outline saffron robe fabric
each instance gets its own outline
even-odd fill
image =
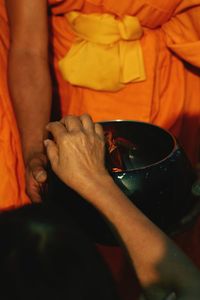
[[[123,119],[147,121],[161,126],[171,131],[179,140],[193,163],[197,162],[199,139],[200,93],[200,79],[199,75],[200,61],[200,20],[200,0],[177,0],[159,1],[127,0],[119,3],[113,0],[79,0],[75,1],[69,0],[49,0],[50,42],[53,55],[52,59],[59,96],[62,115],[90,113],[95,121],[115,119]],[[139,82],[127,84],[125,88],[117,92],[100,92],[90,89],[73,86],[63,80],[58,68],[58,61],[65,56],[75,38],[63,14],[75,10],[85,13],[110,13],[119,18],[125,15],[137,16],[143,28],[144,34],[140,41],[142,46],[147,79],[143,82]],[[0,194],[4,200],[0,200],[2,207],[8,207],[18,205],[20,196],[20,204],[28,201],[24,191],[23,167],[18,134],[15,124],[7,83],[7,55],[9,47],[9,28],[5,8],[4,0],[0,0],[0,23],[1,27],[0,34],[0,93],[1,101],[0,118],[1,132],[0,136],[1,146],[0,172],[1,176]]]
[[[126,0],[122,1],[110,0],[49,0],[50,49],[52,65],[54,73],[54,90],[55,102],[53,106],[54,111],[59,110],[55,99],[60,99],[60,109],[62,115],[71,114],[79,115],[86,112],[91,114],[95,121],[115,119],[123,119],[147,121],[161,126],[171,131],[180,141],[193,164],[197,162],[199,138],[200,92],[200,0]],[[144,32],[141,43],[144,59],[146,75],[146,81],[128,84],[121,90],[117,92],[99,92],[91,89],[72,86],[63,79],[58,69],[58,61],[65,56],[76,38],[66,21],[64,14],[74,10],[84,13],[109,13],[119,18],[125,15],[136,16],[139,20]],[[6,209],[19,206],[29,202],[25,192],[24,173],[20,142],[7,84],[7,56],[9,48],[9,28],[5,8],[4,0],[0,0],[0,209]],[[133,283],[124,264],[123,258],[119,249],[107,249],[101,246],[101,250],[111,268],[118,283],[123,283],[123,299],[133,299],[132,288],[129,283]],[[180,236],[179,243],[200,267],[199,251],[200,243],[200,221],[197,221],[195,226],[189,231]]]
[[[51,41],[54,51],[54,62],[56,70],[58,61],[66,55],[76,37],[72,32],[63,15],[69,11],[76,10],[86,13],[110,13],[120,18],[126,15],[137,16],[143,29],[144,34],[140,41],[142,46],[147,80],[143,82],[129,84],[122,90],[114,93],[106,92],[100,93],[94,90],[72,86],[62,79],[59,70],[56,75],[59,83],[59,91],[61,99],[61,109],[63,113],[78,114],[86,112],[90,113],[95,121],[115,119],[133,119],[150,122],[161,126],[169,130],[178,137],[193,163],[197,160],[198,137],[200,106],[199,94],[200,90],[200,81],[199,76],[200,58],[199,54],[200,46],[200,26],[199,22],[200,10],[200,1],[189,0],[183,1],[178,0],[158,1],[128,0],[124,1],[104,0],[55,1],[51,0],[50,4],[52,31]]]

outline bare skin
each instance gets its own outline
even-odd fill
[[[26,183],[27,193],[30,197],[32,201],[37,202],[41,201],[40,189],[47,179],[47,175],[45,168],[47,161],[44,151],[43,139],[47,136],[45,125],[49,122],[51,105],[51,84],[48,57],[48,35],[47,12],[47,0],[34,0],[30,1],[22,0],[5,0],[10,24],[10,32],[11,44],[9,54],[9,68],[8,73],[9,87],[21,137],[22,147],[26,171]]]
[[[60,123],[56,122],[48,124],[47,128],[54,137],[54,141],[50,140],[45,141],[48,156],[54,171],[60,178],[65,183],[76,191],[99,210],[112,224],[118,233],[128,252],[132,263],[145,294],[146,299],[155,300],[159,299],[200,300],[200,273],[190,261],[163,232],[162,232],[145,216],[129,200],[119,189],[115,184],[110,176],[104,166],[104,137],[102,129],[99,124],[94,124],[88,115],[84,115],[79,118],[71,116],[62,119]]]
[[[45,170],[46,162],[46,158],[43,146],[43,140],[47,135],[45,130],[45,126],[48,122],[50,118],[51,102],[51,84],[48,59],[48,35],[47,12],[47,0],[5,0],[10,26],[10,31],[11,45],[9,53],[9,68],[8,72],[9,88],[13,104],[17,119],[18,126],[20,131],[24,160],[26,168],[26,186],[27,192],[33,202],[37,202],[41,201],[40,191],[47,178],[47,174]],[[193,189],[195,194],[199,194],[199,185],[195,184]],[[199,213],[199,205],[194,213]]]

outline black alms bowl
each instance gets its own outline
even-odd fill
[[[129,198],[133,202],[155,223],[161,228],[168,232],[172,231],[181,219],[188,211],[191,207],[192,203],[191,198],[191,187],[194,180],[194,174],[191,166],[185,154],[178,144],[176,140],[170,133],[159,127],[148,123],[128,121],[103,122],[102,124],[107,137],[108,135],[110,140],[111,135],[116,147],[107,157],[107,164],[116,183]]]
[[[173,232],[179,224],[181,219],[186,215],[192,206],[191,193],[191,187],[194,180],[194,174],[191,166],[187,158],[174,137],[170,133],[159,127],[148,123],[132,121],[109,121],[101,123],[105,132],[106,142],[106,165],[115,182],[134,204],[140,209],[156,224],[167,233]],[[100,242],[106,244],[114,244],[115,240],[106,222],[95,209],[88,204],[71,190],[66,188],[54,175],[50,177],[50,195],[53,200],[62,203],[73,215],[95,242]],[[65,200],[70,197],[72,201]]]

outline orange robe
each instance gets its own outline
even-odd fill
[[[14,115],[11,103],[7,83],[7,57],[9,46],[9,30],[7,18],[3,1],[0,1],[0,209],[5,209],[20,206],[30,201],[28,199],[25,192],[24,168],[21,151],[21,147],[18,132]]]
[[[124,1],[106,0],[94,0],[60,1],[50,0],[51,10],[52,37],[51,41],[54,52],[54,64],[57,71],[57,61],[64,57],[72,44],[75,38],[62,14],[75,10],[85,13],[110,13],[119,17],[130,15],[138,17],[144,31],[141,42],[145,65],[147,79],[143,82],[129,84],[119,92],[99,92],[89,89],[72,86],[61,78],[59,71],[55,72],[59,83],[59,93],[61,97],[61,109],[63,114],[81,114],[85,112],[90,113],[95,120],[126,119],[146,121],[159,125],[169,130],[178,137],[193,163],[197,161],[199,138],[200,94],[200,80],[199,76],[200,60],[200,26],[199,22],[200,14],[200,0],[189,0],[185,1],[175,0],[160,1],[156,0],[145,1],[141,0],[128,0]]]
[[[163,1],[155,0],[124,0],[120,1],[112,0],[49,0],[49,20],[51,28],[50,40],[53,66],[55,74],[54,97],[54,111],[58,110],[56,99],[60,99],[61,114],[75,114],[90,113],[95,121],[115,119],[125,119],[147,121],[161,126],[169,130],[176,135],[193,163],[197,162],[199,140],[200,94],[200,4],[200,0],[167,0]],[[144,32],[141,42],[147,79],[143,82],[131,83],[118,92],[99,92],[90,89],[73,86],[63,80],[58,69],[58,61],[66,55],[75,38],[66,21],[64,14],[73,10],[77,10],[86,13],[110,13],[120,18],[126,15],[137,16],[143,28]],[[10,100],[7,84],[7,55],[9,47],[9,29],[3,0],[0,0],[0,143],[0,209],[19,206],[29,201],[25,193],[24,174],[19,138]],[[112,268],[117,281],[120,282],[124,280],[124,274],[128,275],[119,249],[102,249],[109,264],[112,259]],[[200,263],[200,258],[198,258],[198,250],[192,251],[195,245],[199,250],[200,244],[196,228],[179,241],[196,263]],[[126,292],[123,299],[133,299],[127,280]]]
[[[62,114],[74,114],[78,115],[87,112],[91,114],[94,120],[126,119],[146,121],[159,125],[169,130],[176,135],[193,163],[197,161],[199,138],[200,92],[200,79],[199,75],[200,61],[200,26],[199,22],[200,14],[200,0],[189,0],[185,1],[177,0],[160,1],[156,0],[147,1],[137,0],[116,1],[112,0],[49,0],[51,35],[50,40],[53,56],[53,63],[58,91],[53,92],[59,93]],[[86,13],[111,13],[118,17],[125,15],[137,16],[143,28],[144,32],[141,42],[145,65],[147,79],[143,82],[131,83],[118,92],[99,92],[85,88],[75,87],[63,80],[58,69],[58,60],[64,57],[75,39],[63,15],[73,10],[77,10]],[[0,0],[0,96],[1,100],[0,105],[0,138],[1,144],[0,151],[0,173],[1,177],[0,190],[1,201],[0,208],[4,208],[15,205],[20,205],[28,201],[24,191],[24,173],[18,134],[11,105],[7,84],[7,55],[9,47],[9,30],[4,1]]]

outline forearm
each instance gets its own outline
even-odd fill
[[[82,196],[88,199],[114,226],[126,247],[138,277],[142,286],[147,293],[150,299],[162,299],[159,295],[166,295],[171,291],[175,291],[178,295],[184,293],[190,292],[198,287],[199,274],[196,269],[179,249],[153,224],[135,207],[113,183],[111,178],[102,178],[95,180],[95,176],[93,179],[85,188],[81,190]]]
[[[94,124],[89,115],[83,115],[78,118],[74,116],[69,116],[58,122],[48,124],[47,128],[55,140],[46,140],[45,144],[52,168],[59,178],[78,193],[101,212],[114,227],[124,244],[128,252],[134,268],[141,284],[148,299],[155,300],[165,299],[170,293],[175,292],[180,300],[183,295],[189,295],[186,299],[200,300],[200,276],[199,272],[187,258],[164,233],[159,230],[122,192],[113,181],[104,166],[104,133],[102,127],[98,124]]]
[[[33,54],[18,51],[18,52],[11,48],[9,55],[9,68],[8,72],[9,88],[18,125],[21,137],[23,151],[25,162],[32,153],[43,151],[43,141],[47,134],[45,127],[49,120],[51,107],[51,82],[48,64],[48,60]]]
[[[164,252],[165,245],[162,238],[159,230],[154,228],[152,234],[152,224],[126,197],[113,183],[111,178],[106,178],[97,183],[93,176],[93,180],[88,183],[89,187],[85,187],[85,189],[81,191],[83,197],[90,201],[112,224],[114,226],[125,245],[128,251],[129,255],[138,274],[139,278],[143,285],[149,285],[147,284],[157,281],[158,275],[153,266],[155,262],[160,260]],[[148,277],[146,279],[147,273],[142,274],[142,270],[147,270],[148,266],[152,267],[151,274],[148,273]]]

